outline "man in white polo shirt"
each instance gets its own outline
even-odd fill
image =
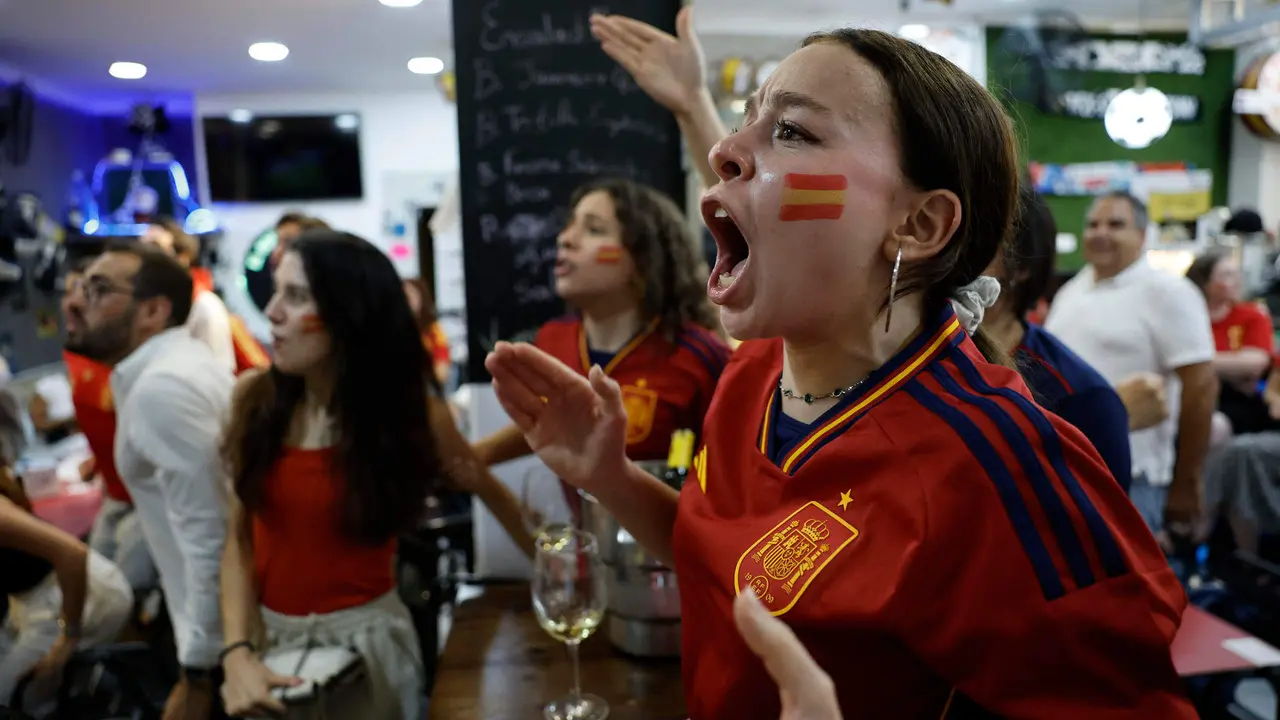
[[[1130,436],[1133,476],[1130,496],[1153,532],[1161,533],[1167,520],[1171,531],[1187,533],[1200,512],[1201,480],[1218,386],[1212,367],[1215,347],[1204,297],[1189,280],[1152,267],[1143,257],[1148,215],[1142,202],[1125,193],[1112,193],[1098,197],[1087,214],[1083,253],[1088,266],[1062,287],[1054,300],[1045,326],[1119,389],[1153,375],[1163,381],[1169,415],[1155,424],[1132,423]]]

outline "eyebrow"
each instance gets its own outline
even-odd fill
[[[781,109],[792,108],[806,109],[821,114],[828,115],[832,114],[832,110],[811,96],[792,91],[776,91],[769,94],[768,99],[768,104]],[[747,97],[744,117],[749,117],[758,110],[759,101],[757,93]]]

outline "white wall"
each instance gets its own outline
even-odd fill
[[[212,206],[224,228],[218,275],[231,309],[245,317],[255,332],[265,334],[265,321],[239,289],[236,279],[249,243],[288,210],[299,210],[323,219],[333,226],[359,235],[387,250],[400,239],[391,232],[387,220],[408,221],[406,241],[414,254],[397,260],[397,267],[405,276],[418,274],[416,217],[407,217],[405,199],[416,196],[427,202],[442,192],[442,186],[454,182],[459,162],[455,107],[436,92],[418,93],[353,95],[341,94],[196,95],[195,116],[224,115],[236,109],[267,115],[355,113],[360,116],[361,157],[364,191],[362,200],[300,203],[217,203]],[[208,198],[208,181],[200,123],[196,121],[198,179],[201,196]],[[437,257],[438,268],[448,258]]]
[[[1259,212],[1267,228],[1273,230],[1280,224],[1280,142],[1260,138],[1247,129],[1239,118],[1233,115],[1231,122],[1231,149],[1229,159],[1228,203],[1231,208],[1252,208]],[[1263,53],[1276,52],[1277,46],[1271,40],[1236,49],[1236,85],[1250,64]]]

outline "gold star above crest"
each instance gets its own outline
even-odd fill
[[[841,493],[841,498],[838,504],[842,511],[847,510],[847,506],[853,502],[853,499],[851,495],[851,490],[848,490]]]

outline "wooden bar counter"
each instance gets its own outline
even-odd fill
[[[453,608],[453,622],[439,665],[430,702],[431,720],[540,720],[545,703],[567,694],[572,685],[572,669],[565,645],[554,640],[538,626],[532,608],[528,583],[483,586],[483,594]],[[602,632],[585,641],[580,648],[582,690],[603,697],[611,705],[610,720],[686,720],[679,660],[646,660],[631,658],[615,650]]]

